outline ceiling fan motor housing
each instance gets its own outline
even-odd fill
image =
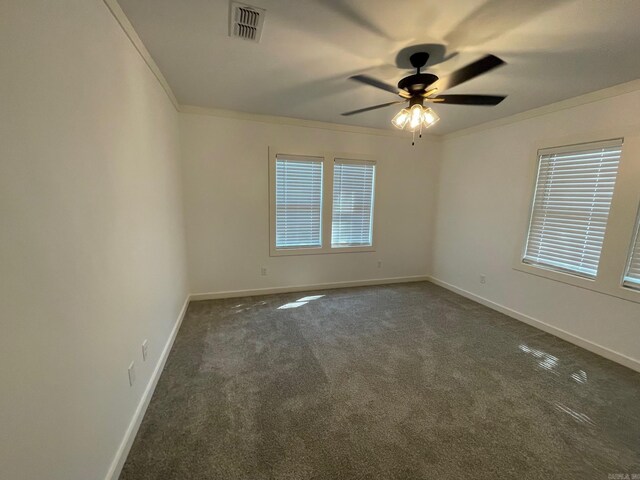
[[[438,77],[436,75],[425,73],[420,73],[408,76],[400,80],[398,84],[398,88],[406,91],[412,94],[416,94],[424,92],[427,88],[438,80]]]

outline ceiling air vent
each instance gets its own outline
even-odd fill
[[[265,10],[263,9],[232,1],[231,3],[230,22],[230,36],[244,39],[256,42],[260,41],[264,22]]]

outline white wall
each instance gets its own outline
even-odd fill
[[[16,480],[83,480],[104,479],[187,295],[181,199],[177,113],[159,84],[101,0],[29,1],[0,2],[0,276],[0,478]],[[133,359],[137,365],[137,383],[130,389],[126,369]],[[142,363],[141,342],[148,337],[150,360]]]
[[[552,146],[575,143],[576,139],[597,140],[621,136],[625,137],[622,168],[633,175],[620,175],[616,188],[625,190],[624,198],[617,199],[629,203],[615,207],[626,211],[625,239],[608,239],[627,244],[631,241],[629,227],[633,222],[640,190],[635,180],[640,164],[640,121],[637,113],[640,108],[640,92],[633,92],[506,125],[462,135],[452,135],[444,139],[437,205],[437,216],[433,255],[433,276],[439,280],[562,330],[631,359],[627,364],[640,361],[640,304],[628,301],[514,270],[516,255],[521,249],[529,213],[537,150],[541,145]],[[483,285],[479,282],[480,273],[487,275],[487,283]],[[616,275],[622,274],[620,266]]]
[[[412,148],[410,138],[364,134],[195,114],[181,114],[180,128],[184,170],[184,181],[190,284],[192,293],[217,292],[425,275],[429,272],[435,182],[439,143],[423,138]],[[377,251],[373,253],[347,253],[277,257],[269,257],[269,211],[268,146],[301,153],[326,150],[373,155],[377,160],[375,228],[377,241]],[[260,276],[261,265],[268,268],[268,276]],[[377,268],[378,260],[382,261],[382,268]]]

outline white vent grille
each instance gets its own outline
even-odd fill
[[[230,36],[252,41],[259,42],[261,38],[265,14],[265,10],[248,5],[235,2],[231,2],[230,27]]]

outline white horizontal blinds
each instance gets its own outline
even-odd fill
[[[640,213],[639,216],[636,228],[636,234],[624,278],[624,285],[631,288],[640,289]]]
[[[334,167],[332,229],[332,247],[367,246],[372,246],[372,229],[375,171],[375,163],[369,162],[335,159]]]
[[[524,262],[569,272],[588,278],[596,278],[621,152],[622,139],[544,151],[540,151],[537,181]]]
[[[276,159],[275,172],[275,208],[276,248],[313,248],[322,246],[321,236],[323,163],[321,158],[307,157],[291,157],[278,155]]]

